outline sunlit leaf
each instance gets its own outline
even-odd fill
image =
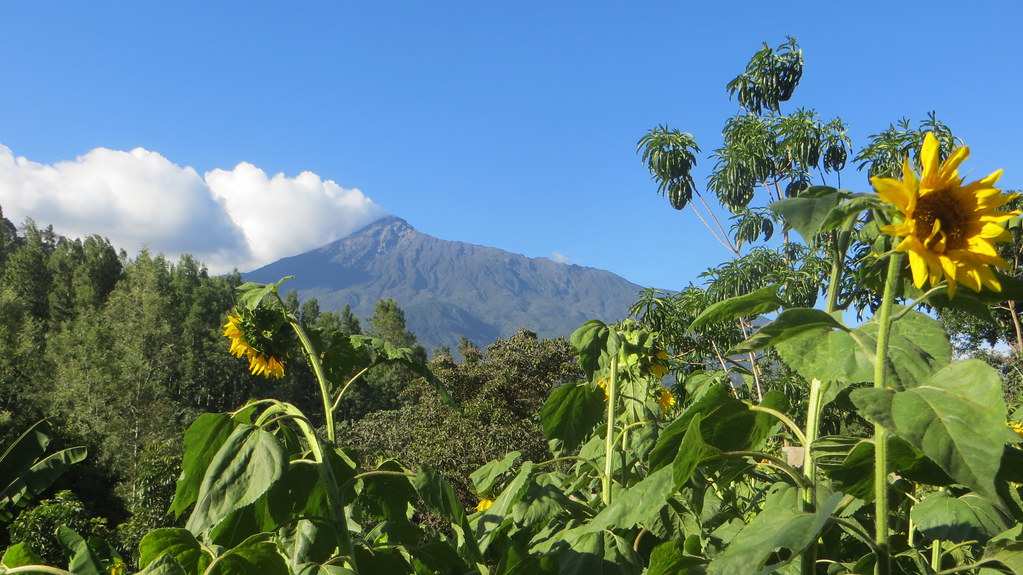
[[[949,364],[917,387],[900,392],[887,389],[870,388],[853,390],[851,399],[865,417],[888,428],[924,453],[954,479],[993,501],[999,501],[994,482],[1001,463],[1004,444],[1020,440],[1004,424],[1005,411],[1000,378],[992,368],[978,359]]]
[[[192,533],[186,529],[176,528],[160,528],[149,532],[142,539],[139,548],[139,566],[144,568],[164,556],[173,557],[179,565],[186,573],[202,573],[211,559],[202,549],[201,545]]]
[[[184,452],[181,475],[177,483],[175,495],[169,511],[179,516],[196,501],[208,466],[233,431],[237,424],[228,413],[207,413],[199,416],[189,427],[184,436]]]
[[[835,329],[848,330],[845,326],[831,315],[821,310],[806,308],[793,308],[784,311],[774,320],[762,327],[748,339],[728,351],[726,355],[736,355],[765,348],[771,345],[776,345],[806,332],[814,331],[816,335],[826,331]]]
[[[765,575],[775,572],[793,560],[816,539],[843,498],[842,493],[836,493],[820,504],[815,513],[801,512],[799,490],[786,484],[776,484],[770,491],[763,509],[729,544],[727,548],[708,566],[707,575],[731,575],[737,573],[753,575]],[[775,555],[779,549],[788,549],[788,555]]]
[[[541,411],[541,420],[545,435],[550,439],[562,440],[562,451],[571,453],[588,438],[593,429],[602,418],[605,412],[604,392],[600,388],[583,385],[566,384],[555,389],[545,403]]]
[[[288,462],[287,453],[273,435],[255,426],[239,425],[217,452],[205,473],[195,507],[185,527],[195,534],[199,534],[223,519],[232,512],[253,502],[285,473]]]
[[[688,328],[695,331],[708,324],[716,323],[746,316],[757,316],[775,311],[786,303],[777,296],[779,285],[775,284],[757,290],[748,294],[732,298],[713,304],[696,317]]]

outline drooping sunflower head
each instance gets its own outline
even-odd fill
[[[284,376],[284,360],[287,356],[290,343],[287,336],[288,331],[282,328],[284,323],[279,320],[273,310],[261,307],[254,310],[240,309],[235,311],[236,315],[229,315],[223,334],[231,340],[230,352],[237,357],[246,356],[249,361],[249,369],[252,374],[280,378]]]
[[[896,206],[895,222],[881,228],[882,233],[902,238],[894,250],[908,253],[914,284],[920,289],[927,283],[935,287],[944,279],[948,284],[948,294],[952,298],[959,283],[977,291],[985,287],[1001,292],[1001,284],[990,267],[1009,268],[1007,262],[999,256],[993,243],[1011,240],[1011,235],[1001,224],[1020,212],[997,210],[1017,196],[1002,193],[994,185],[1002,174],[999,170],[980,180],[964,185],[957,168],[970,155],[967,147],[957,148],[941,163],[938,139],[930,131],[924,139],[920,155],[922,170],[918,177],[907,159],[903,163],[903,178],[870,178],[881,200]]]

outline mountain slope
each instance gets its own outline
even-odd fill
[[[555,262],[545,258],[530,258],[492,248],[435,238],[419,232],[399,217],[386,217],[345,238],[304,254],[285,258],[244,275],[246,280],[267,283],[291,274],[295,276],[284,288],[297,290],[301,299],[316,297],[322,310],[339,310],[347,303],[360,319],[372,315],[375,302],[383,298],[393,298],[405,312],[407,324],[427,350],[443,344],[455,349],[461,334],[481,346],[526,327],[544,337],[567,336],[588,319],[614,321],[625,316],[641,287],[607,271]]]

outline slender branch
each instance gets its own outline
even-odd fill
[[[331,408],[332,412],[337,409],[343,396],[350,386],[354,384],[355,381],[370,369],[369,365],[361,370],[348,381],[343,387],[338,394],[336,399],[333,404]]]
[[[830,520],[841,527],[849,533],[870,547],[873,552],[878,553],[879,549],[868,533],[859,525],[849,520],[836,516],[832,516]]]
[[[706,201],[703,196],[698,190],[696,194],[707,210],[709,215],[714,221],[720,231],[722,237],[727,239],[728,236],[721,223],[714,213],[713,209],[711,207]],[[726,245],[727,248],[734,253],[737,257],[741,255],[739,250],[736,247],[732,246],[730,240]]]
[[[712,233],[713,236],[721,245],[734,254],[738,255],[738,253],[734,247],[727,240],[727,235],[723,240],[703,216],[695,205],[692,205],[692,210],[697,216],[708,230]]]
[[[373,476],[391,476],[414,477],[415,475],[411,473],[394,471],[380,470],[364,472],[356,475],[344,483],[339,490],[339,491],[343,492],[357,481],[363,478]]]
[[[536,464],[537,467],[551,464],[563,461],[574,460],[583,462],[591,466],[598,474],[603,475],[603,469],[595,462],[584,457],[571,455],[572,456],[564,456],[544,461]]]
[[[766,465],[771,465],[783,471],[792,478],[794,483],[800,488],[804,488],[808,487],[805,479],[799,471],[777,456],[761,452],[753,451],[732,451],[725,452],[706,458],[707,460],[711,460],[723,457],[732,456],[736,456],[749,457],[759,459]]]
[[[752,411],[759,411],[767,413],[777,418],[789,428],[799,441],[802,446],[808,450],[809,446],[806,436],[796,423],[786,415],[776,410],[758,405],[753,404],[750,402],[746,401],[748,408]]]

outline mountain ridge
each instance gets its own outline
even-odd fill
[[[242,275],[246,280],[269,283],[288,275],[296,276],[284,288],[297,290],[300,300],[316,297],[322,310],[341,310],[347,303],[358,317],[369,317],[377,300],[391,297],[404,310],[408,327],[428,350],[438,346],[456,347],[461,335],[478,345],[485,345],[500,337],[508,337],[524,326],[542,337],[567,336],[588,319],[614,321],[624,317],[642,287],[607,271],[512,253],[496,248],[436,238],[420,232],[399,216],[389,216],[373,222],[350,235],[300,255],[285,258]]]

